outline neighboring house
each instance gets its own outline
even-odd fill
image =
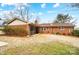
[[[7,26],[16,27],[20,27],[20,28],[28,30],[28,34],[35,34],[40,33],[53,34],[61,34],[68,35],[72,33],[74,29],[74,25],[69,23],[54,23],[50,24],[52,23],[46,24],[36,24],[38,23],[35,24],[29,23],[25,21],[24,21],[16,18],[6,23]]]

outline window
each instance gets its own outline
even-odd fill
[[[41,31],[44,29],[40,28],[40,32]]]
[[[41,29],[44,30],[44,28]]]
[[[64,27],[60,27],[60,30],[64,30]]]
[[[45,29],[46,28],[43,28],[43,32]]]

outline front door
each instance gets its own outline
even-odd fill
[[[35,33],[38,34],[39,32],[39,28],[37,26],[35,29]]]
[[[35,28],[32,24],[30,27],[30,32],[31,36],[33,34],[35,34]]]

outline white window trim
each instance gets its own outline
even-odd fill
[[[60,30],[64,30],[64,27],[60,27]]]

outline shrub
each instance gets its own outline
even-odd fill
[[[23,29],[19,27],[14,27],[4,26],[6,27],[2,30],[4,31],[6,35],[12,35],[19,36],[23,36],[27,35],[27,30],[25,29]]]
[[[63,35],[66,35],[64,32]]]
[[[61,34],[58,32],[56,33],[54,34]]]
[[[72,35],[77,36],[79,36],[79,30],[74,30],[72,33]]]

